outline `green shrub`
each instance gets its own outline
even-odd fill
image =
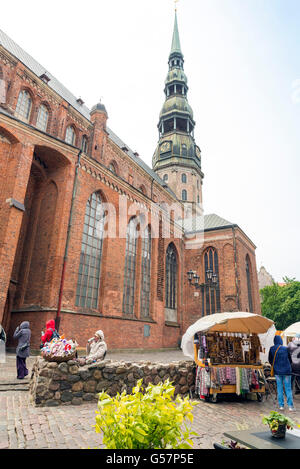
[[[139,380],[130,395],[124,392],[113,397],[104,392],[99,393],[98,408],[96,419],[96,433],[103,433],[103,442],[107,449],[161,449],[170,448],[174,449],[191,448],[194,442],[189,438],[197,433],[191,432],[186,424],[186,420],[193,421],[192,409],[196,403],[190,403],[188,398],[174,397],[175,388],[168,380],[157,385],[149,384],[145,390],[142,386],[142,380]]]

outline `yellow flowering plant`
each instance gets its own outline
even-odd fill
[[[178,397],[174,399],[175,388],[168,380],[157,385],[149,384],[146,389],[142,387],[142,378],[133,389],[132,394],[118,393],[115,397],[111,397],[104,391],[99,394],[98,407],[95,429],[97,433],[103,433],[103,442],[107,449],[188,449],[194,446],[190,436],[198,434],[188,428],[186,421],[193,422],[192,410],[196,402],[191,403],[188,398]]]

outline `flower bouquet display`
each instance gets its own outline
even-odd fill
[[[76,341],[66,339],[62,337],[53,339],[51,342],[47,342],[41,350],[41,354],[45,360],[49,361],[58,362],[62,362],[66,361],[71,360],[76,357],[76,348],[78,345]]]

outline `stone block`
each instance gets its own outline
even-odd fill
[[[60,384],[60,389],[61,391],[66,390],[72,389],[71,388],[72,386],[70,382],[66,381],[61,381]]]
[[[65,403],[67,402],[71,402],[73,398],[73,396],[71,392],[69,391],[64,391],[63,393],[62,391],[61,397],[61,401]]]
[[[67,363],[63,362],[64,363],[60,363],[58,366],[58,368],[62,373],[67,374],[68,372],[68,367]]]
[[[96,369],[93,374],[93,377],[97,380],[103,379],[102,378],[102,372],[98,369]]]
[[[84,392],[90,393],[94,393],[96,389],[96,381],[92,380],[90,380],[85,382],[84,381],[83,388]]]

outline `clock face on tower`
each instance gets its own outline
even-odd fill
[[[160,152],[163,153],[167,152],[171,150],[171,142],[163,142],[160,148]]]

